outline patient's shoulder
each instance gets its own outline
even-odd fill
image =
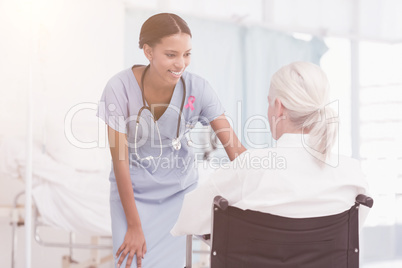
[[[255,157],[260,157],[273,156],[289,154],[293,154],[293,152],[294,150],[291,151],[287,149],[283,150],[283,148],[272,147],[268,148],[256,149],[251,149],[247,150],[248,153],[249,154],[244,156]]]
[[[285,169],[287,164],[287,160],[285,156],[279,153],[274,149],[270,148],[270,149],[264,148],[266,149],[250,149],[244,152],[234,160],[231,164],[232,167],[239,172],[246,172],[251,171],[255,172],[258,170],[270,170]]]

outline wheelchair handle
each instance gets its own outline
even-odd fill
[[[226,210],[229,205],[228,200],[224,198],[223,197],[218,195],[219,196],[215,196],[214,201],[214,205],[221,209],[222,210]]]
[[[370,208],[373,206],[373,200],[372,198],[362,194],[359,194],[356,198],[356,203],[366,206]]]

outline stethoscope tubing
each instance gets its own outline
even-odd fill
[[[144,82],[145,74],[151,65],[147,65],[142,74],[141,79],[141,84],[140,86],[143,104],[143,105],[138,112],[136,122],[134,142],[134,146],[135,154],[138,159],[143,159],[148,160],[161,157],[163,152],[162,151],[162,144],[160,144],[160,154],[156,157],[152,156],[148,156],[144,158],[140,158],[137,149],[137,139],[139,123],[141,116],[141,114],[145,109],[150,111],[153,120],[157,129],[158,134],[160,143],[161,143],[161,137],[157,121],[153,115],[149,106],[147,106],[145,102],[145,98],[144,89],[145,91]],[[179,139],[181,118],[182,116],[186,93],[186,85],[184,79],[180,77],[183,87],[183,94],[177,126],[176,137],[172,141],[172,145],[175,150],[180,150],[181,146],[180,137]]]

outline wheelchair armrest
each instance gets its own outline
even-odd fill
[[[210,240],[211,236],[210,234],[205,234],[201,236],[203,240],[207,240],[205,241]]]
[[[202,235],[192,235],[195,237],[199,240],[200,240],[209,246],[212,246],[211,237],[211,235],[209,234],[206,234]]]
[[[226,210],[229,205],[228,202],[228,200],[224,198],[223,197],[218,195],[219,196],[215,196],[214,201],[214,205],[215,205],[221,209],[224,210]]]
[[[359,194],[356,198],[356,203],[366,206],[370,208],[373,206],[373,200],[372,198],[362,194]]]

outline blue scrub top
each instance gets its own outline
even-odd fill
[[[130,174],[136,200],[161,202],[165,199],[187,188],[197,181],[196,160],[192,148],[188,146],[184,134],[192,129],[197,122],[207,125],[216,118],[225,112],[215,92],[207,81],[199,76],[185,71],[182,75],[186,85],[186,94],[180,128],[181,147],[179,151],[173,149],[171,142],[176,137],[178,120],[183,94],[183,86],[180,80],[176,85],[169,106],[158,121],[162,144],[161,144],[149,111],[145,109],[141,115],[140,125],[137,138],[137,150],[141,158],[151,155],[158,156],[160,152],[160,146],[163,146],[162,156],[151,161],[137,159],[134,154],[134,144],[135,126],[138,112],[143,105],[141,90],[131,68],[129,68],[118,73],[109,80],[104,90],[99,107],[98,116],[102,119],[112,128],[119,132],[126,133],[129,143]],[[111,186],[111,199],[119,199],[116,183],[116,179],[112,168],[110,175]]]
[[[183,267],[185,258],[185,237],[173,237],[170,232],[178,217],[185,194],[195,188],[198,177],[194,152],[187,144],[187,140],[183,135],[194,127],[197,122],[207,125],[216,118],[225,112],[214,91],[206,80],[194,74],[185,71],[182,75],[186,85],[186,94],[180,128],[181,150],[174,150],[171,143],[177,134],[177,126],[183,94],[183,86],[180,81],[176,84],[169,106],[158,121],[161,138],[161,144],[149,110],[144,110],[141,115],[140,125],[137,138],[138,152],[141,158],[148,156],[159,156],[161,146],[163,147],[162,156],[152,161],[146,160],[140,160],[134,156],[134,140],[137,115],[143,105],[141,91],[131,67],[118,73],[109,80],[104,90],[99,106],[97,115],[116,131],[127,134],[129,145],[129,157],[131,181],[137,208],[140,218],[147,246],[147,252],[143,262],[143,267],[161,268],[172,267]],[[124,210],[121,203],[114,173],[112,167],[109,178],[111,183],[110,194],[110,205],[112,224],[113,248],[114,255],[124,240],[127,226]],[[130,267],[137,267],[135,259]],[[125,267],[126,258],[120,267]],[[119,259],[115,259],[116,266]]]

